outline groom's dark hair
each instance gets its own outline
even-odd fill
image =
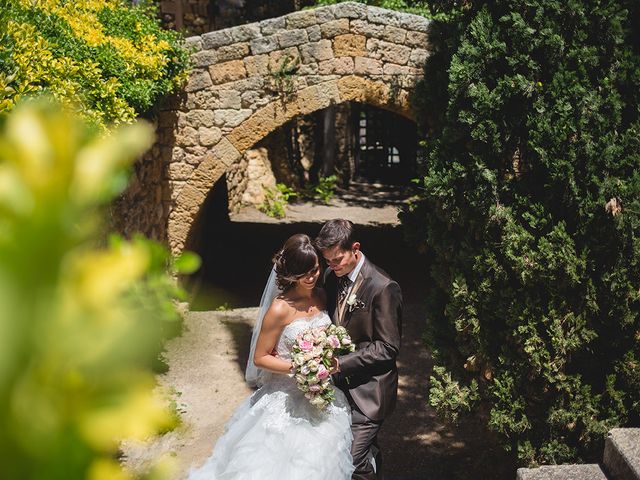
[[[331,248],[337,245],[339,245],[342,250],[350,250],[355,240],[355,226],[351,221],[343,219],[336,219],[325,222],[314,242],[316,247],[320,250]]]

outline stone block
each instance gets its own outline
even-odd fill
[[[241,108],[245,109],[249,109],[256,110],[260,107],[266,105],[270,101],[268,97],[261,92],[255,91],[245,91],[241,96]]]
[[[384,28],[381,38],[386,41],[399,44],[403,44],[405,41],[407,33],[404,29],[388,25],[387,24]]]
[[[243,60],[233,60],[219,64],[213,65],[209,67],[209,72],[211,76],[211,80],[216,84],[221,84],[246,78],[247,74]]]
[[[371,58],[380,59],[382,56],[379,50],[380,48],[380,44],[381,40],[374,38],[368,38],[366,44],[366,48],[367,56]]]
[[[193,92],[207,88],[213,85],[211,77],[207,70],[195,69],[191,71],[186,87],[185,85],[185,92]]]
[[[605,441],[604,460],[604,465],[609,475],[617,480],[640,480],[640,428],[617,428],[610,430]]]
[[[214,112],[215,124],[217,125],[215,126],[231,128],[235,127],[239,125],[245,120],[250,117],[253,112],[249,109],[219,109]]]
[[[377,37],[379,38],[383,36],[385,26],[380,24],[374,24],[369,22],[365,20],[352,20],[351,23],[351,29],[352,33],[366,36],[367,37]]]
[[[303,64],[314,63],[318,61],[328,60],[333,58],[332,41],[327,39],[323,39],[318,42],[305,44],[300,46],[300,51],[301,59]]]
[[[421,68],[425,66],[428,56],[429,58],[430,53],[428,50],[420,49],[412,49],[409,60],[408,65],[412,67]]]
[[[314,74],[312,75],[306,75],[307,83],[310,86],[320,84],[330,81],[334,81],[338,79],[340,77],[336,75],[320,75]]]
[[[517,480],[608,480],[604,473],[597,464],[588,464],[586,465],[561,465],[545,466],[531,469],[521,468],[517,470]]]
[[[399,65],[391,63],[385,63],[383,69],[383,74],[391,76],[398,76],[399,79],[405,76],[409,77],[414,76],[418,76],[422,74],[422,72],[419,68],[410,67],[406,65]]]
[[[427,33],[412,31],[408,31],[406,35],[405,43],[406,45],[414,47],[429,48],[428,34]]]
[[[209,152],[209,148],[200,145],[196,145],[194,146],[190,146],[185,148],[186,156],[193,156],[193,155],[197,156],[202,157],[208,153]]]
[[[275,107],[276,102],[272,102],[261,108],[242,125],[242,127],[234,129],[227,137],[237,150],[244,151],[253,146],[256,142],[265,137],[271,132],[281,125],[285,120],[279,121]]]
[[[250,76],[260,75],[263,76],[268,74],[269,57],[266,53],[262,55],[257,55],[248,57],[244,59],[245,67],[248,74]]]
[[[333,49],[335,57],[356,56],[360,56],[364,55],[366,44],[366,37],[362,35],[346,34],[336,36],[333,40]]]
[[[258,25],[260,29],[262,34],[266,36],[271,35],[277,32],[286,28],[286,24],[285,17],[278,17],[261,21]]]
[[[344,2],[336,5],[333,12],[336,18],[363,19],[367,17],[367,6],[361,3],[351,2]]]
[[[195,67],[207,67],[217,62],[217,56],[215,50],[203,50],[192,55],[191,59]]]
[[[239,80],[233,83],[233,89],[241,93],[248,90],[259,90],[263,88],[265,84],[265,78],[261,76],[252,76],[247,78]]]
[[[383,63],[379,60],[366,57],[355,57],[355,61],[354,70],[355,74],[360,75],[381,75],[383,72]]]
[[[318,23],[314,10],[307,10],[297,11],[286,15],[286,27],[289,29],[303,29]]]
[[[216,163],[221,163],[226,166],[230,166],[234,162],[240,157],[240,153],[230,141],[225,138],[222,138],[215,147],[211,150],[211,154],[216,161]]]
[[[179,132],[176,136],[176,144],[183,147],[190,146],[198,144],[198,133],[196,129],[190,126],[187,126],[179,131]]]
[[[249,43],[235,43],[235,44],[224,46],[219,48],[216,52],[219,62],[222,62],[231,60],[242,59],[249,55],[250,48]]]
[[[215,87],[197,92],[195,93],[203,95],[199,95],[193,99],[193,104],[189,107],[192,109],[202,109],[211,110],[217,107],[217,96],[215,92]]]
[[[169,179],[176,180],[188,180],[193,172],[194,168],[193,166],[185,163],[170,163],[168,170]]]
[[[416,15],[408,14],[403,14],[401,18],[401,26],[407,30],[411,30],[424,33],[428,33],[430,26],[430,20],[424,17]]]
[[[276,36],[270,36],[266,37],[263,37],[252,40],[250,46],[252,54],[256,55],[268,53],[278,49],[278,44]]]
[[[163,196],[163,201],[175,201],[178,197],[180,190],[184,187],[185,183],[184,181],[169,180],[167,183],[168,188],[164,189]]]
[[[367,19],[369,22],[400,27],[402,26],[401,18],[402,14],[386,9],[375,7],[370,6],[367,10]]]
[[[342,75],[349,75],[353,74],[354,70],[354,62],[353,58],[349,57],[340,57],[329,60],[319,62],[319,66],[318,73],[321,75],[329,75],[333,74]]]
[[[284,68],[285,64],[291,66],[296,62],[300,62],[300,53],[296,47],[289,47],[289,48],[272,52],[269,55],[269,67],[270,72],[277,72]]]
[[[319,70],[319,66],[318,63],[303,63],[299,68],[298,70],[298,74],[306,77],[309,76],[317,75]]]
[[[390,87],[385,82],[366,79],[355,76],[344,76],[339,79],[337,83],[342,101],[356,101],[380,106],[388,104]]]
[[[184,160],[186,155],[184,149],[180,147],[176,146],[173,146],[171,150],[171,161],[178,162],[182,161]]]
[[[338,19],[327,22],[320,25],[321,30],[323,38],[332,38],[338,35],[350,33],[349,28],[349,20],[345,18],[341,18],[343,19]]]
[[[216,127],[201,127],[198,131],[199,137],[199,141],[200,145],[205,146],[211,146],[217,144],[222,137],[222,133],[220,129]]]
[[[201,36],[203,45],[203,49],[214,49],[218,48],[222,46],[229,45],[235,42],[232,33],[232,29],[225,29],[223,30],[219,30],[206,33]]]
[[[403,65],[407,63],[410,57],[412,50],[408,47],[387,42],[379,41],[375,53],[385,62],[389,62],[401,65]]]
[[[307,32],[308,36],[310,42],[315,42],[319,41],[322,37],[322,34],[321,29],[319,25],[314,25],[307,28]]]
[[[302,29],[291,30],[282,32],[277,35],[278,44],[279,44],[281,48],[285,48],[299,45],[308,42],[308,36],[306,30]]]
[[[212,111],[208,110],[192,110],[187,113],[186,118],[187,116],[188,125],[194,128],[205,127],[210,127],[214,125],[214,115]]]
[[[232,29],[232,37],[235,42],[247,42],[256,38],[260,37],[262,34],[259,24],[249,24],[247,25],[241,25],[237,26]]]
[[[325,108],[332,104],[337,104],[341,102],[340,92],[336,80],[330,80],[323,83],[317,86],[318,90],[318,97],[319,101],[323,108]]]
[[[184,46],[189,50],[194,53],[199,51],[202,50],[203,46],[202,38],[199,36],[193,36],[186,38],[184,41]]]
[[[311,10],[315,12],[316,20],[318,24],[322,24],[331,21],[335,19],[334,10],[335,8],[329,6],[325,7],[322,7]]]

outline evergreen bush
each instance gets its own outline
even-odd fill
[[[425,78],[414,99],[427,146],[420,199],[401,215],[410,239],[434,257],[427,340],[438,364],[431,379],[430,402],[442,413],[454,419],[467,410],[485,412],[488,427],[502,435],[505,445],[526,465],[601,459],[604,435],[611,427],[640,424],[640,13],[640,4],[632,0],[498,0],[490,2],[439,2],[433,7],[444,20],[433,23],[430,44],[433,52],[425,69]]]
[[[186,78],[188,52],[182,48],[179,33],[162,30],[150,6],[130,6],[122,0],[80,0],[76,1],[54,0],[15,0],[2,2],[0,38],[0,114],[10,111],[24,95],[51,94],[59,101],[71,106],[85,117],[102,126],[132,121],[136,116],[148,112],[159,98],[174,91]]]

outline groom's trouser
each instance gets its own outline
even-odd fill
[[[351,449],[355,470],[352,476],[352,480],[383,480],[382,465],[382,456],[379,449],[377,439],[377,435],[383,422],[375,422],[362,413],[355,404],[352,403],[352,425],[353,441]],[[371,459],[375,453],[375,471]]]

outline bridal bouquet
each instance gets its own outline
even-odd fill
[[[336,355],[355,351],[355,347],[345,328],[331,324],[330,326],[307,329],[299,334],[292,349],[293,375],[297,383],[298,388],[305,393],[305,397],[317,408],[322,409],[335,399],[335,393],[330,381],[330,371],[332,358]]]

